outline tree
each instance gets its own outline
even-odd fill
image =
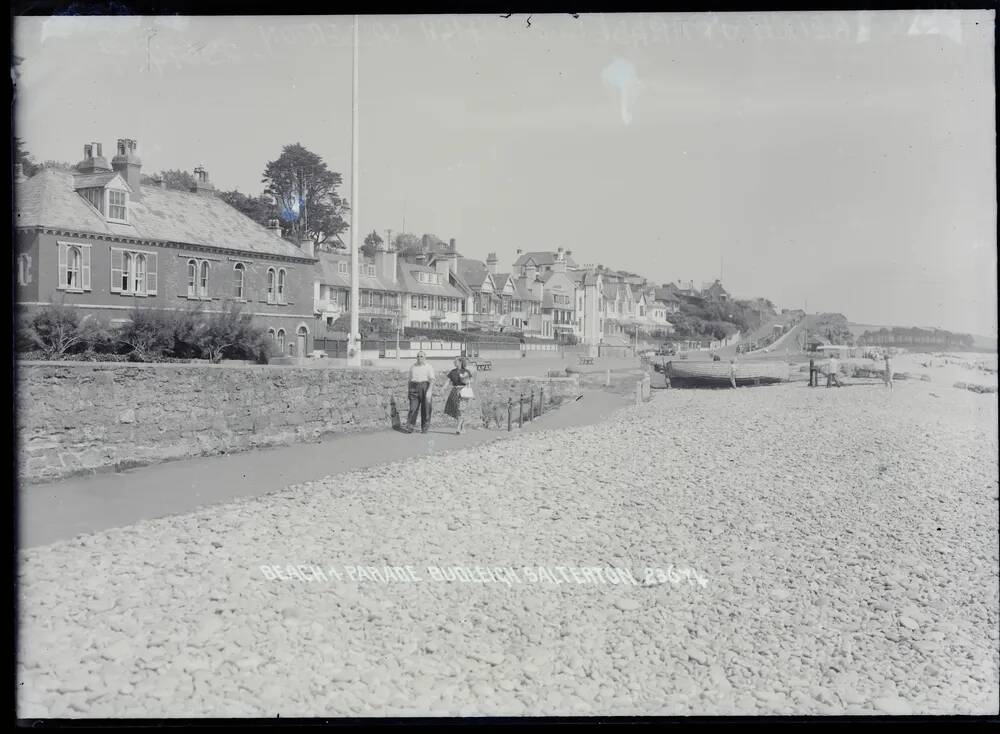
[[[421,239],[415,235],[407,233],[399,233],[394,240],[394,248],[403,256],[417,254],[421,252]]]
[[[14,162],[21,164],[24,175],[29,177],[35,174],[40,167],[35,163],[31,154],[25,150],[23,142],[19,137],[14,137],[14,144],[15,148],[14,153]]]
[[[332,240],[348,227],[344,217],[350,210],[346,201],[337,194],[337,187],[342,184],[342,175],[330,170],[319,156],[297,143],[284,146],[280,157],[268,163],[264,171],[262,182],[267,185],[265,192],[275,200],[283,233],[293,239],[308,237],[318,246]]]
[[[366,236],[360,250],[363,255],[370,258],[380,249],[384,242],[377,232],[375,231]]]
[[[265,195],[254,197],[243,194],[237,190],[219,192],[218,197],[237,210],[262,226],[268,226],[270,220],[277,218],[277,208],[273,200]]]
[[[192,174],[186,171],[172,169],[163,171],[157,175],[165,181],[166,188],[174,190],[189,191],[195,186],[195,180]]]
[[[77,171],[76,164],[69,163],[63,161],[47,160],[42,163],[35,166],[35,171],[43,169],[56,169],[74,173]]]

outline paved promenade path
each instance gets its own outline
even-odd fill
[[[259,496],[295,484],[419,456],[427,456],[501,440],[519,433],[516,427],[511,433],[473,429],[460,436],[454,433],[450,419],[444,419],[427,434],[408,435],[390,430],[372,433],[341,434],[322,441],[157,464],[120,473],[105,473],[22,487],[19,497],[19,532],[21,548],[45,545],[80,535],[182,513],[237,498]],[[598,390],[583,390],[580,400],[573,400],[525,425],[521,432],[587,425],[599,422],[625,404],[622,397]]]

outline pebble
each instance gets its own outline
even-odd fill
[[[732,391],[663,391],[597,425],[513,435],[495,443],[369,468],[264,495],[93,534],[83,543],[60,543],[21,550],[19,679],[32,688],[30,700],[40,715],[239,716],[309,716],[558,714],[899,713],[967,713],[995,691],[997,558],[995,397],[957,391],[932,399],[910,383],[876,406],[872,390],[818,391],[791,385]],[[302,549],[319,548],[330,563],[376,565],[438,565],[569,565],[630,568],[641,582],[645,567],[689,567],[711,582],[706,586],[667,583],[655,586],[562,583],[264,584],[250,570],[265,557],[305,562]],[[631,471],[636,446],[641,446],[641,468]],[[830,440],[814,440],[817,419]],[[220,552],[230,572],[219,575]]]

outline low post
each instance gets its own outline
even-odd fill
[[[529,421],[534,420],[535,412],[535,391],[533,386],[530,392],[529,415]]]
[[[523,428],[523,406],[524,396],[522,392],[519,397],[519,428]]]
[[[538,412],[539,416],[543,414],[544,410],[544,387],[540,387],[539,406]]]
[[[512,398],[508,396],[507,411],[507,430],[510,431],[512,430]]]
[[[809,386],[814,388],[815,384],[815,374],[814,359],[810,357],[809,366]]]

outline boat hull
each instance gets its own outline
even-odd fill
[[[665,366],[666,374],[670,379],[672,384],[682,385],[687,384],[702,386],[730,386],[730,362],[680,362],[670,361]],[[787,382],[790,378],[790,366],[784,362],[742,362],[736,364],[736,382],[738,386]]]

